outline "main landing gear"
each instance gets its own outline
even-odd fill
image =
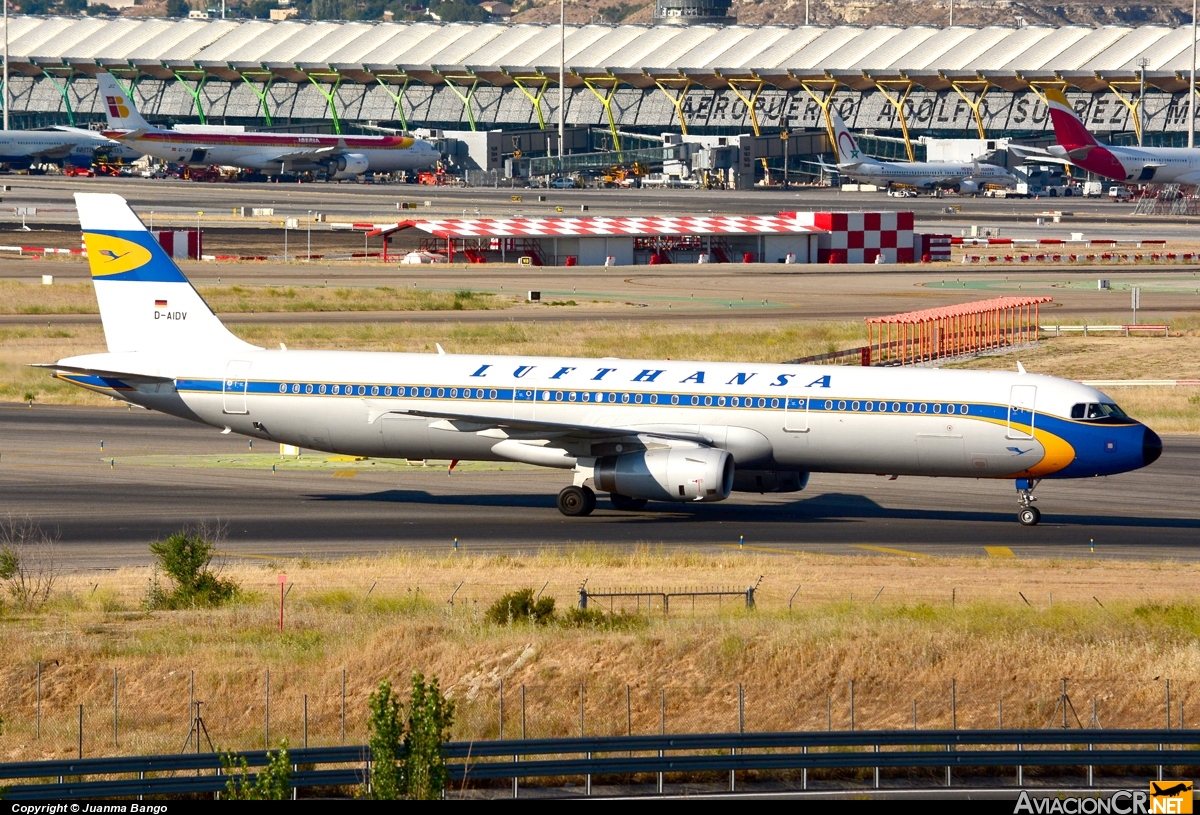
[[[594,491],[586,486],[571,485],[561,490],[557,498],[557,505],[560,512],[564,515],[570,517],[588,516],[595,508],[597,499]]]
[[[1036,500],[1032,493],[1038,482],[1032,479],[1023,478],[1016,480],[1015,484],[1018,492],[1018,500],[1020,507],[1018,514],[1018,521],[1025,526],[1035,526],[1040,522],[1041,512],[1032,504]]]
[[[579,517],[588,515],[596,508],[597,500],[595,492],[587,486],[573,486],[565,487],[559,494],[557,500],[557,505],[560,512],[569,517]],[[638,511],[643,509],[648,503],[647,499],[630,497],[615,493],[609,493],[609,499],[614,509],[624,511]]]

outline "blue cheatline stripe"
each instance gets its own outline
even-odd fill
[[[72,383],[86,388],[125,391],[134,389],[128,384],[116,378],[92,375],[70,374],[59,374],[59,378]]]
[[[245,390],[248,394],[263,395],[311,396],[328,398],[427,399],[455,400],[466,403],[513,402],[643,407],[714,408],[736,408],[760,411],[805,410],[811,413],[847,413],[861,415],[967,417],[1005,422],[1009,421],[1009,405],[989,403],[806,397],[740,396],[667,392],[495,387],[448,387],[444,385],[389,385],[354,383],[257,381],[202,379],[181,379],[176,382],[179,392],[216,393]],[[1094,427],[1094,424],[1037,413],[1036,418],[1039,428],[1054,432],[1053,427]],[[1025,417],[1013,417],[1023,425]]]

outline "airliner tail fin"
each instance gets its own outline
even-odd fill
[[[75,193],[75,199],[109,352],[164,351],[184,352],[234,350],[253,348],[227,330],[121,196],[103,193]]]
[[[117,130],[150,130],[154,129],[139,113],[130,95],[119,84],[110,73],[97,73],[98,89],[110,129]]]
[[[831,121],[833,125],[836,155],[839,164],[852,164],[857,165],[878,163],[873,159],[862,152],[855,138],[850,132],[838,113],[830,112]]]
[[[1045,91],[1056,139],[1060,145],[1068,151],[1088,146],[1097,146],[1099,143],[1089,131],[1072,108],[1064,93],[1057,89],[1049,89]]]

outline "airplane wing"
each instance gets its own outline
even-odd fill
[[[42,149],[36,149],[29,151],[28,155],[52,159],[64,158],[70,155],[77,143],[72,142],[65,142],[55,146]]]
[[[279,164],[285,164],[303,161],[318,161],[335,157],[342,148],[337,146],[324,147],[283,152],[273,156],[266,157],[261,159],[264,163]]]
[[[398,408],[366,401],[369,409],[368,422],[372,423],[387,414],[404,415],[440,420],[430,426],[444,430],[464,432],[501,431],[494,434],[497,438],[532,439],[558,438],[567,436],[590,441],[608,440],[641,436],[649,436],[666,440],[688,442],[710,447],[714,441],[700,434],[660,427],[612,427],[562,423],[530,419],[515,419],[481,415],[462,412]]]

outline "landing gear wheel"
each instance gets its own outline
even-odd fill
[[[560,512],[564,515],[570,517],[586,516],[592,512],[597,504],[595,494],[590,488],[571,485],[561,490],[557,498],[557,505]]]
[[[1024,507],[1019,511],[1018,516],[1019,522],[1025,526],[1036,526],[1040,520],[1040,511],[1034,507]]]
[[[614,509],[625,511],[637,511],[643,509],[647,504],[649,500],[642,498],[633,498],[616,493],[610,493],[609,498]]]

